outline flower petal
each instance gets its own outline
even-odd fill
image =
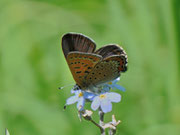
[[[114,84],[117,83],[120,79],[120,77],[117,78],[111,82]]]
[[[71,92],[71,94],[75,93],[75,91],[72,87]]]
[[[115,88],[119,90],[124,91],[125,91],[125,88],[117,84],[114,84],[110,87]]]
[[[75,90],[75,92],[74,92],[76,96],[80,96],[78,95],[83,91],[79,90]]]
[[[91,107],[94,111],[98,109],[100,105],[100,101],[99,96],[98,96],[94,97],[94,98],[92,102]]]
[[[104,90],[106,92],[110,91],[111,87],[112,86],[108,84],[104,84],[102,90]]]
[[[85,99],[89,99],[91,102],[93,99],[96,95],[93,93],[88,92],[84,92],[84,97]]]
[[[109,98],[105,98],[105,99],[101,101],[101,108],[104,113],[110,112],[112,109],[112,104],[110,100],[107,99]]]
[[[78,97],[76,95],[74,96],[69,97],[66,101],[66,105],[74,104],[74,103],[78,101]]]
[[[108,99],[112,102],[116,102],[116,103],[121,101],[121,95],[117,93],[113,92],[108,93],[106,94]]]
[[[83,109],[85,102],[85,101],[84,97],[81,97],[78,99],[77,108],[79,110]]]

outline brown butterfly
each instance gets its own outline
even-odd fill
[[[96,46],[95,42],[86,36],[82,34],[74,33],[66,33],[62,38],[62,49],[67,62],[73,76],[73,77],[80,89],[88,91],[93,91],[93,88],[97,88],[98,86],[102,84],[113,80],[120,76],[120,72],[125,72],[127,69],[127,57],[126,53],[123,49],[123,48],[117,45],[113,44],[107,45],[102,47],[95,51],[96,47]]]

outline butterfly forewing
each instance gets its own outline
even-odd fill
[[[87,83],[86,79],[85,79],[87,75],[91,72],[95,65],[102,60],[102,56],[95,54],[84,53],[78,52],[72,52],[68,54],[67,59],[68,64],[74,79],[80,88],[86,88],[88,84]]]
[[[63,52],[66,58],[67,58],[68,53],[73,52],[71,51],[85,52],[89,53],[93,53],[96,47],[96,43],[95,45],[94,41],[87,37],[81,34],[73,33],[67,33],[69,34],[65,34],[62,38],[62,46]]]

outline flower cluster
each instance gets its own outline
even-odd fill
[[[126,91],[124,90],[126,89],[116,83],[121,79],[119,77],[111,82],[106,83],[101,86],[101,92],[99,93],[89,92],[79,89],[80,90],[75,90],[74,87],[71,91],[71,93],[74,94],[73,96],[69,97],[66,101],[66,105],[68,105],[72,104],[77,103],[77,106],[78,110],[83,110],[86,101],[92,102],[91,105],[92,110],[96,111],[99,107],[104,113],[110,112],[112,109],[112,102],[114,102],[116,103],[121,101],[121,95],[117,93],[113,92],[110,92],[111,89],[117,89],[122,91]]]

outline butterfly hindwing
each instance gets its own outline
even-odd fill
[[[108,44],[110,45],[106,45],[102,47],[95,51],[95,53],[100,55],[104,58],[115,55],[122,55],[120,54],[126,55],[126,53],[123,48],[118,45],[114,44]]]
[[[86,53],[78,52],[72,52],[68,54],[67,58],[67,62],[68,64],[74,79],[78,85],[79,86],[82,88],[86,87],[87,85],[86,77],[92,70],[96,64],[102,60],[102,56],[95,54]]]
[[[120,55],[115,56],[112,56],[108,57],[96,64],[92,71],[90,72],[86,78],[86,80],[88,83],[88,85],[91,85],[96,86],[100,84],[105,83],[109,81],[111,81],[115,79],[120,76],[120,72],[124,72],[127,68],[126,63],[126,59],[124,55]]]
[[[108,62],[113,61],[119,62],[118,63],[118,70],[119,72],[123,72],[127,71],[127,55],[122,54],[120,55],[114,56],[110,56],[104,59],[104,61]]]
[[[66,59],[67,57],[67,56],[70,52],[75,51],[82,52],[93,53],[96,47],[96,45],[93,40],[81,34],[75,33],[69,33],[65,34],[62,38],[62,46],[63,52],[65,56]]]

